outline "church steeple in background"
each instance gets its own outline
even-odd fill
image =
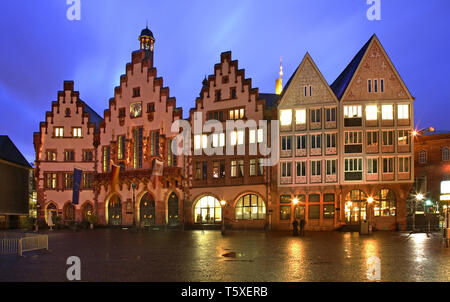
[[[275,80],[277,81],[276,82],[275,92],[278,96],[279,95],[281,94],[283,89],[282,82],[283,71],[282,68],[282,57],[280,57],[280,67],[279,78]]]

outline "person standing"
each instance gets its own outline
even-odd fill
[[[298,221],[296,220],[294,220],[292,224],[293,226],[293,236],[298,236]]]
[[[306,222],[303,216],[300,221],[300,234],[301,236],[305,236],[305,228]]]

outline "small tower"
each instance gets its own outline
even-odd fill
[[[140,45],[140,49],[143,50],[149,50],[153,52],[153,49],[155,40],[153,36],[153,34],[148,28],[148,26],[146,26],[146,28],[142,30],[140,35],[139,37]]]
[[[283,71],[282,68],[282,59],[280,56],[280,67],[279,78],[275,80],[277,81],[276,82],[275,92],[278,96],[279,95],[281,94],[283,89],[282,82]]]

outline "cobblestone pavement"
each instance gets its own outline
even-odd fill
[[[294,237],[285,232],[234,231],[222,236],[220,231],[145,231],[136,233],[119,229],[99,229],[92,231],[71,232],[67,231],[56,231],[49,234],[49,252],[43,251],[25,254],[25,257],[11,256],[0,256],[0,281],[66,281],[67,260],[68,256],[78,256],[81,260],[81,281],[367,281],[367,259],[373,255],[381,259],[381,281],[450,281],[450,248],[445,248],[438,233],[432,234],[412,234],[401,232],[377,232],[370,236],[361,236],[357,233],[325,232],[308,232],[305,237]],[[223,254],[235,252],[235,257],[224,257]]]

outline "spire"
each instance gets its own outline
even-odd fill
[[[282,82],[283,71],[282,64],[282,57],[280,57],[280,67],[279,78],[275,80],[277,81],[276,82],[275,92],[278,96],[279,95],[281,94],[283,89]]]

